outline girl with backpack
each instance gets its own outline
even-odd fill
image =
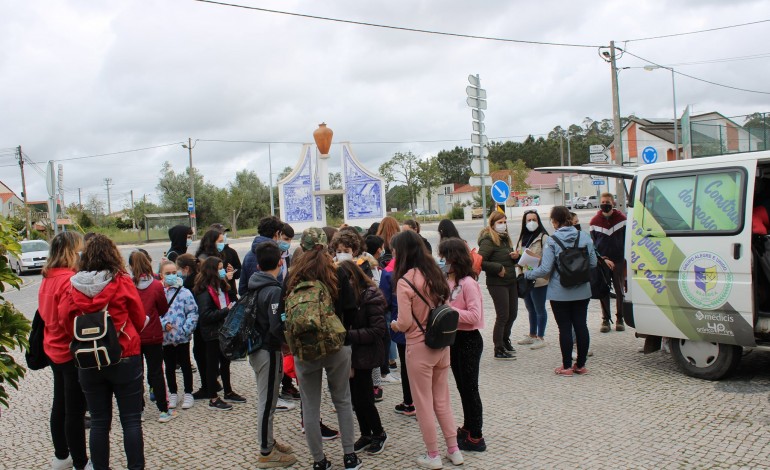
[[[231,385],[230,362],[222,353],[219,344],[218,333],[231,307],[236,303],[230,299],[228,292],[231,288],[227,282],[227,277],[230,273],[226,272],[222,262],[218,257],[210,256],[202,263],[200,271],[196,277],[194,291],[199,314],[199,321],[201,337],[205,343],[205,365],[206,390],[208,394],[209,402],[208,406],[210,410],[228,411],[232,409],[231,403],[245,403],[246,399],[234,392]],[[221,375],[224,392],[223,399],[219,398],[217,390],[217,378]]]
[[[575,229],[572,225],[572,218],[568,209],[563,206],[555,206],[551,211],[550,217],[555,231],[552,238],[547,244],[539,267],[524,273],[526,279],[531,280],[551,275],[546,297],[549,301],[559,329],[559,339],[562,358],[562,366],[555,369],[556,374],[562,376],[582,375],[588,372],[585,366],[590,342],[587,324],[587,310],[591,295],[590,282],[587,281],[571,287],[563,287],[562,277],[565,273],[560,272],[559,261],[560,255],[574,246],[577,240],[577,247],[586,249],[590,268],[595,268],[597,264],[595,250],[590,236]],[[572,354],[573,342],[573,327],[577,345],[577,362],[573,364]],[[572,284],[565,279],[565,284]]]
[[[382,363],[386,356],[385,340],[388,334],[385,318],[386,304],[384,297],[372,280],[367,276],[355,262],[348,260],[339,263],[339,267],[346,271],[349,277],[358,308],[350,320],[350,324],[347,334],[347,342],[352,346],[352,368],[349,382],[353,406],[361,432],[361,438],[356,441],[353,451],[362,453],[365,449],[369,454],[378,454],[383,451],[388,438],[383,428],[379,414],[375,405],[374,396],[371,392],[373,385],[371,369]]]
[[[193,332],[192,353],[195,363],[193,367],[193,372],[197,371],[199,375],[201,387],[191,395],[196,400],[208,399],[209,395],[206,389],[205,344],[200,332],[200,316]],[[195,298],[194,291],[195,280],[199,271],[199,264],[197,259],[190,253],[186,253],[178,256],[176,261],[177,273],[178,277],[182,280],[182,285],[192,293]]]
[[[141,359],[141,342],[139,334],[149,321],[144,312],[144,306],[130,277],[125,271],[123,258],[113,241],[101,234],[94,234],[86,244],[81,255],[78,272],[71,279],[72,288],[66,291],[59,304],[59,324],[67,333],[67,340],[72,341],[74,337],[74,318],[81,315],[107,310],[118,334],[118,340],[121,347],[121,360],[107,367],[83,369],[78,370],[79,380],[86,399],[91,418],[89,445],[94,470],[109,469],[109,438],[112,421],[113,396],[117,402],[128,469],[143,469],[145,462],[141,418],[143,390],[143,367]]]
[[[461,450],[470,451],[484,451],[487,447],[482,433],[483,417],[483,409],[479,389],[479,369],[483,346],[482,336],[479,330],[484,328],[484,319],[481,288],[476,280],[476,276],[472,269],[472,261],[465,242],[458,238],[449,238],[439,243],[439,254],[446,262],[445,267],[450,294],[448,304],[459,313],[458,329],[454,343],[450,348],[450,360],[452,372],[460,395],[463,410],[464,424],[458,431],[458,445]]]
[[[198,311],[196,302],[191,292],[183,286],[182,279],[178,277],[176,265],[170,261],[166,261],[161,264],[161,274],[169,307],[167,314],[160,318],[163,330],[163,357],[169,393],[169,408],[176,408],[178,401],[178,390],[176,376],[177,363],[181,369],[183,377],[184,391],[182,409],[189,409],[194,405],[192,367],[190,359],[190,341],[198,322]]]
[[[150,260],[142,251],[134,251],[129,256],[129,264],[132,274],[132,279],[144,306],[145,313],[149,318],[149,322],[141,333],[141,351],[147,366],[147,380],[151,387],[150,392],[154,396],[160,415],[157,421],[164,423],[176,417],[176,413],[169,410],[165,381],[163,375],[163,352],[162,348],[163,334],[160,317],[168,311],[168,305],[162,284],[154,278]]]
[[[83,247],[82,237],[78,232],[68,231],[57,234],[52,240],[46,262],[42,270],[42,280],[38,295],[38,312],[45,325],[43,337],[43,349],[51,366],[53,381],[53,403],[51,408],[50,423],[51,437],[55,453],[50,467],[54,470],[74,469],[81,470],[88,464],[84,422],[86,403],[78,377],[78,371],[69,348],[70,342],[65,330],[59,325],[58,310],[66,291],[71,288],[70,280],[76,272],[79,259],[78,253]]]
[[[464,459],[457,445],[457,429],[451,408],[448,380],[448,373],[450,366],[450,348],[432,349],[425,344],[424,334],[417,324],[426,324],[431,309],[447,300],[450,294],[448,285],[439,267],[427,251],[421,238],[416,232],[406,231],[395,235],[390,242],[395,262],[394,280],[397,292],[399,316],[390,326],[395,331],[403,331],[406,336],[406,363],[409,370],[409,378],[420,430],[428,453],[417,458],[417,465],[422,468],[439,469],[443,466],[438,447],[435,420],[439,422],[447,448],[447,458],[455,465],[461,465]],[[418,296],[418,292],[428,301],[430,306]]]
[[[479,248],[478,252],[482,258],[482,268],[485,272],[487,288],[492,299],[496,315],[495,323],[493,329],[494,359],[509,360],[515,359],[515,350],[511,342],[510,336],[513,324],[517,317],[518,297],[513,245],[508,230],[506,217],[503,213],[495,211],[489,216],[488,225],[479,235],[478,244]]]
[[[533,287],[525,295],[523,299],[529,315],[530,332],[528,336],[518,342],[519,345],[529,345],[532,350],[539,349],[545,347],[544,334],[547,321],[546,296],[549,281],[547,277],[537,279]],[[541,259],[549,236],[541,221],[538,212],[534,210],[526,210],[523,215],[521,233],[516,245],[514,259],[518,260],[526,249],[530,255]],[[519,268],[520,272],[530,268]]]
[[[237,262],[238,268],[235,267],[226,257],[225,251],[227,246],[224,232],[217,229],[209,229],[201,239],[200,243],[195,256],[201,264],[209,257],[216,257],[222,262],[225,270],[228,275],[226,279],[229,298],[234,301],[237,300],[237,287],[235,281],[239,276],[237,270],[240,266],[240,262]],[[229,251],[235,252],[231,248]]]

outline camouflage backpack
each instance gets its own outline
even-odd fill
[[[346,335],[346,330],[335,312],[333,300],[327,287],[319,281],[305,281],[296,285],[286,299],[286,310],[285,333],[286,339],[293,355],[304,361],[309,361],[319,359],[337,352],[343,347]]]

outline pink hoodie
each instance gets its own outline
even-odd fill
[[[479,330],[484,328],[484,319],[481,290],[478,282],[469,276],[465,276],[457,285],[452,280],[448,280],[450,291],[449,305],[459,312],[459,317],[458,330],[465,331]]]

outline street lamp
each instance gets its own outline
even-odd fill
[[[197,223],[195,205],[196,207],[195,194],[194,175],[192,159],[192,150],[194,146],[192,143],[191,138],[188,138],[188,144],[182,144],[182,147],[188,149],[189,155],[189,167],[190,189],[191,198],[193,202],[192,207],[190,211],[191,227],[192,231],[192,239],[195,240],[197,233]],[[197,139],[196,142],[197,145]]]
[[[676,160],[680,159],[679,155],[678,140],[677,110],[676,100],[675,85],[675,72],[673,68],[659,65],[646,65],[642,68],[647,71],[652,71],[658,69],[665,69],[671,71],[672,85],[673,102],[674,112],[674,119],[673,123],[674,127],[674,141]]]

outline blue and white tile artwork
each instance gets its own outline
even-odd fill
[[[383,189],[384,185],[383,179],[366,171],[349,150],[347,145],[343,145],[343,167],[345,174],[345,219],[381,219],[384,215]]]
[[[299,170],[290,180],[283,184],[282,193],[284,197],[282,202],[285,220],[287,223],[308,222],[313,222],[313,201],[311,177],[311,153],[309,145],[308,147]]]
[[[316,221],[322,221],[323,216],[322,207],[322,200],[321,196],[315,196],[316,214]],[[314,185],[315,190],[318,191],[322,188],[321,187],[319,174],[318,167],[318,158],[316,158],[315,172]]]

